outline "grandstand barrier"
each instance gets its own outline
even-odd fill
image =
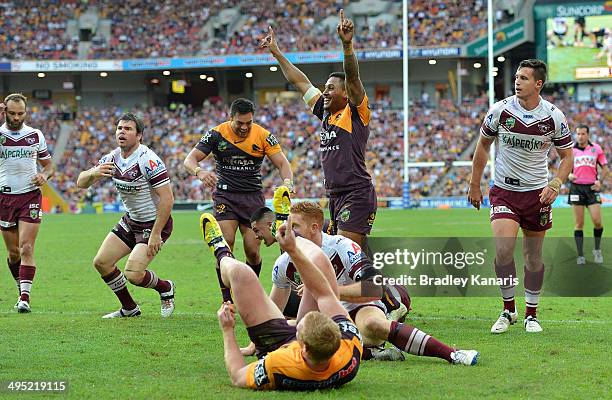
[[[447,197],[432,197],[412,198],[410,204],[409,208],[416,209],[446,209],[471,208],[465,196],[449,196]],[[112,203],[95,203],[91,204],[81,203],[78,206],[79,213],[114,213],[125,212],[125,209],[120,201]],[[212,200],[204,200],[202,201],[176,201],[173,207],[173,211],[197,211],[202,212],[212,210]],[[378,208],[385,209],[405,209],[405,197],[384,197],[378,199]],[[568,208],[571,206],[567,202],[567,195],[560,195],[553,204],[553,208]],[[313,201],[318,203],[325,209],[328,204],[327,198],[302,198],[295,201]],[[601,194],[603,207],[612,207],[612,193]],[[483,207],[489,207],[489,198],[485,197],[483,201]],[[272,199],[266,199],[266,206],[272,208]]]

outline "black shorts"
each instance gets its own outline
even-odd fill
[[[256,356],[260,359],[270,352],[276,350],[286,344],[296,340],[296,327],[289,325],[286,319],[282,318],[278,318],[269,320],[258,325],[247,328],[247,332],[251,341],[255,344],[256,352]]]
[[[591,188],[592,184],[576,184],[572,183],[570,188],[570,192],[568,196],[568,203],[572,205],[589,206],[595,204],[602,204],[600,193],[595,191]]]
[[[301,297],[297,293],[297,291],[292,288],[290,294],[288,301],[283,311],[283,315],[287,318],[292,319],[296,319],[298,311],[301,300]]]
[[[364,235],[368,235],[371,231],[376,216],[377,206],[377,198],[374,186],[370,186],[336,194],[329,194],[329,207],[331,219],[327,233],[336,235],[338,230],[358,233]]]
[[[156,220],[145,222],[139,222],[131,219],[128,214],[124,214],[118,223],[111,231],[124,242],[131,250],[138,244],[148,244],[150,234]],[[173,220],[170,216],[166,224],[162,229],[161,238],[165,243],[171,235],[173,228]]]
[[[236,220],[242,225],[250,227],[250,219],[253,213],[258,209],[265,206],[265,199],[261,191],[249,192],[232,192],[217,190],[212,194],[214,212],[214,216],[218,221],[229,220]]]

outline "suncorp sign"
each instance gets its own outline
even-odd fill
[[[557,6],[556,11],[556,17],[575,17],[596,15],[600,15],[604,14],[605,6],[602,4],[587,4],[583,5],[561,5]]]

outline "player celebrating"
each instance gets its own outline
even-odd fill
[[[544,266],[542,260],[542,246],[546,231],[552,227],[552,204],[573,166],[572,141],[565,116],[558,108],[541,98],[539,94],[546,80],[546,63],[536,59],[522,60],[515,75],[515,95],[494,104],[483,121],[480,137],[474,154],[471,179],[468,194],[468,201],[478,210],[483,199],[480,184],[491,144],[497,139],[498,150],[495,161],[494,185],[490,191],[490,217],[493,234],[496,240],[495,272],[498,278],[503,279],[504,284],[500,285],[503,301],[503,311],[491,329],[491,333],[502,333],[518,320],[515,304],[515,287],[512,283],[517,275],[513,254],[519,227],[523,230],[523,252],[525,261],[524,278],[526,309],[524,325],[527,332],[541,332],[542,328],[536,314],[544,276]],[[561,159],[557,175],[549,183],[547,163],[549,149],[553,143]]]
[[[576,129],[576,143],[573,148],[574,162],[573,172],[569,176],[571,186],[568,201],[572,206],[576,223],[574,234],[578,254],[577,265],[585,264],[586,260],[583,254],[583,240],[584,208],[588,208],[594,227],[595,246],[593,251],[594,262],[599,264],[603,263],[603,255],[600,247],[603,230],[601,211],[601,200],[600,193],[608,173],[607,160],[601,147],[589,141],[589,127],[585,125],[579,125]],[[598,178],[598,165],[601,171]]]
[[[313,85],[303,72],[286,59],[278,47],[273,29],[269,27],[269,33],[263,40],[259,47],[266,47],[277,60],[286,79],[303,94],[303,99],[316,117],[322,120],[322,129],[320,135],[321,161],[325,178],[325,187],[329,197],[329,206],[331,218],[329,233],[337,233],[350,239],[366,248],[366,237],[370,232],[375,219],[377,207],[377,200],[375,190],[365,164],[366,146],[370,131],[369,124],[371,115],[368,104],[368,99],[359,76],[358,62],[353,50],[352,40],[354,30],[353,21],[344,18],[343,10],[340,10],[340,22],[337,29],[344,51],[343,72],[334,72],[328,78],[323,93]]]
[[[120,195],[127,212],[104,240],[95,257],[93,263],[103,279],[116,295],[121,303],[121,308],[117,311],[107,314],[103,318],[133,317],[141,314],[141,310],[131,296],[127,288],[127,280],[137,286],[154,289],[161,295],[161,317],[168,317],[173,313],[175,286],[172,281],[160,279],[148,266],[170,236],[172,231],[173,222],[170,214],[174,200],[169,178],[165,165],[155,153],[142,143],[144,127],[142,120],[131,113],[126,113],[118,121],[115,136],[119,147],[101,158],[97,166],[78,174],[77,187],[86,189],[99,180],[111,177]],[[129,254],[124,274],[117,268],[116,263]]]
[[[224,236],[233,251],[236,230],[240,228],[247,262],[259,276],[262,262],[259,251],[259,242],[250,228],[250,215],[265,204],[262,188],[261,166],[264,156],[268,157],[273,164],[279,171],[285,185],[293,186],[291,167],[274,135],[253,121],[255,108],[251,101],[246,99],[237,99],[230,105],[230,119],[208,131],[191,151],[184,162],[186,170],[203,182],[206,187],[213,191],[214,214],[220,225]],[[203,170],[198,164],[212,153],[216,162],[216,172]],[[230,300],[228,292],[224,296],[224,301]]]
[[[329,235],[320,231],[324,220],[323,210],[315,202],[300,202],[291,206],[291,217],[293,229],[297,235],[311,241],[320,247],[331,261],[337,281],[341,303],[364,336],[364,350],[363,359],[396,360],[403,360],[404,356],[395,349],[416,355],[442,358],[454,364],[476,365],[479,354],[476,350],[455,350],[415,327],[390,319],[384,314],[389,311],[381,300],[382,290],[381,286],[373,285],[370,280],[377,273],[369,259],[354,241],[338,235]],[[302,279],[289,254],[285,253],[278,258],[274,266],[272,278],[273,284],[270,298],[281,310],[289,298],[291,288],[302,284]],[[409,307],[410,301],[404,287],[395,287],[386,289],[387,296],[393,291],[400,290],[400,301]],[[265,224],[257,224],[256,231],[263,237],[269,237],[270,231]],[[386,341],[392,343],[396,348],[383,349]]]
[[[295,326],[290,326],[279,309],[266,295],[255,273],[245,264],[233,259],[228,243],[223,239],[220,227],[212,215],[202,214],[200,221],[203,237],[215,256],[220,284],[233,290],[235,304],[253,342],[267,345],[270,349],[265,358],[247,365],[240,352],[234,332],[235,322],[234,305],[228,302],[223,303],[218,313],[220,326],[223,332],[226,368],[234,386],[259,389],[300,390],[314,390],[339,387],[351,381],[357,374],[361,360],[362,344],[359,332],[336,297],[337,290],[331,264],[321,249],[308,240],[295,237],[291,225],[291,218],[277,230],[277,239],[282,249],[290,255],[303,280],[305,287],[302,308],[308,310]]]
[[[0,128],[0,227],[8,255],[7,263],[18,288],[19,296],[16,308],[19,313],[27,313],[31,312],[30,301],[30,294],[36,270],[34,255],[34,246],[40,225],[42,213],[41,207],[42,193],[40,189],[54,173],[54,167],[42,132],[25,124],[27,113],[27,98],[20,94],[9,94],[0,105],[0,119],[4,118],[5,122]],[[37,173],[37,162],[43,168]]]

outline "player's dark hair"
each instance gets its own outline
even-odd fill
[[[328,79],[334,77],[339,79],[343,81],[343,83],[345,82],[346,78],[346,76],[344,72],[332,72],[328,77]]]
[[[267,216],[271,214],[273,217],[273,212],[270,208],[266,207],[261,207],[254,212],[251,217],[250,220],[251,223],[260,221],[261,220]]]
[[[520,61],[519,68],[532,68],[534,72],[534,76],[536,80],[542,80],[543,85],[545,84],[547,76],[547,68],[546,64],[542,60],[536,59],[528,59]]]
[[[590,130],[588,126],[584,124],[581,124],[577,126],[576,129],[585,129],[588,135],[590,132]]]
[[[245,98],[238,98],[231,103],[230,110],[230,116],[234,116],[237,114],[246,114],[255,112],[255,106],[252,101]]]
[[[130,121],[134,122],[136,126],[136,130],[138,134],[143,134],[144,130],[144,124],[143,120],[134,114],[132,113],[125,113],[118,119],[117,124],[121,121]]]
[[[22,101],[27,107],[27,97],[20,93],[11,93],[13,94],[9,94],[4,100],[4,104],[8,103],[10,101],[14,101],[14,102],[18,101]]]

